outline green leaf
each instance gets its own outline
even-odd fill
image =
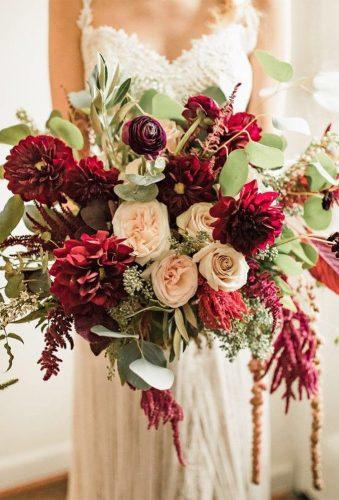
[[[197,329],[198,327],[198,325],[196,317],[193,311],[193,310],[189,304],[190,303],[186,303],[183,307],[183,309],[185,316],[186,319],[190,324],[193,328]]]
[[[139,102],[140,107],[142,108],[144,112],[149,114],[153,114],[153,108],[152,104],[153,98],[157,93],[157,91],[153,89],[149,89],[143,93]]]
[[[10,145],[15,145],[22,139],[30,135],[30,128],[25,124],[18,124],[13,126],[5,128],[0,131],[0,143]]]
[[[308,264],[304,265],[304,268],[308,269],[313,267],[316,263],[318,259],[318,253],[314,245],[307,243],[301,243],[301,245],[303,249],[305,254],[308,258],[311,264],[309,266]]]
[[[1,383],[0,386],[0,390],[3,390],[17,383],[20,380],[17,378],[13,379],[12,379],[4,383]]]
[[[167,368],[161,367],[153,364],[143,358],[141,358],[132,362],[129,367],[131,371],[144,380],[148,384],[153,387],[159,390],[167,390],[171,388],[173,384],[174,380],[174,375],[172,371]]]
[[[276,276],[275,275],[274,280],[277,285],[281,290],[284,294],[290,295],[294,295],[294,293],[292,289],[285,280],[283,280],[280,276]]]
[[[332,214],[331,210],[324,210],[322,207],[322,198],[315,196],[311,196],[304,204],[304,211],[303,216],[305,221],[309,227],[315,230],[323,230],[327,228],[330,224],[332,219]]]
[[[225,164],[220,172],[219,181],[223,195],[233,196],[237,195],[245,183],[248,177],[248,160],[247,155],[245,151],[241,149],[234,151],[230,153]]]
[[[253,165],[259,167],[263,169],[274,169],[282,166],[284,161],[284,157],[281,150],[273,147],[267,146],[258,142],[250,141],[246,147],[245,150],[248,155],[249,162]]]
[[[24,203],[19,195],[13,195],[7,202],[4,208],[0,213],[0,243],[2,243],[12,232],[18,224],[23,216],[24,210]]]
[[[117,366],[122,385],[123,383],[128,382],[137,388],[142,390],[146,390],[150,388],[149,384],[145,382],[137,375],[131,371],[129,367],[131,363],[141,357],[140,351],[136,342],[132,341],[124,345],[119,349],[118,353]]]
[[[23,344],[24,344],[24,342],[21,336],[18,335],[14,333],[8,333],[7,336],[9,338],[11,338],[20,342]]]
[[[276,258],[274,262],[282,272],[288,276],[296,276],[302,273],[303,272],[303,268],[301,263],[296,261],[294,258],[288,255],[283,254],[279,254]]]
[[[143,201],[141,202],[151,201],[155,199],[158,194],[158,188],[155,183],[148,186],[139,186],[132,184],[119,184],[114,187],[114,191],[117,196],[122,199],[126,201]]]
[[[177,309],[176,307],[174,315],[176,325],[179,332],[182,337],[187,343],[189,342],[189,338],[187,330],[185,324],[183,316],[181,311],[178,307]]]
[[[5,292],[7,297],[10,298],[17,298],[22,290],[24,289],[24,281],[23,283],[24,275],[22,274],[17,274],[10,276],[7,281],[7,284],[5,288]]]
[[[18,324],[29,322],[44,317],[46,311],[44,310],[46,309],[38,309],[38,310],[30,312],[29,314],[20,319],[13,322],[13,323]]]
[[[28,275],[26,279],[28,290],[34,293],[44,293],[49,292],[51,284],[50,276],[48,272],[43,272],[40,270],[35,271],[27,273]]]
[[[267,146],[279,149],[282,151],[286,150],[287,142],[284,136],[279,135],[271,133],[263,133],[262,136],[261,140],[259,142],[264,145]]]
[[[286,82],[291,80],[293,76],[293,69],[290,63],[279,60],[267,52],[262,50],[256,50],[255,55],[263,69],[270,77],[280,82]]]
[[[4,166],[2,165],[0,165],[0,179],[4,179]]]
[[[173,350],[175,355],[175,359],[177,360],[181,359],[180,358],[182,347],[182,338],[180,333],[178,329],[176,328],[173,339]]]
[[[119,339],[128,338],[139,338],[139,336],[138,335],[126,334],[121,333],[123,332],[118,332],[112,331],[108,329],[102,325],[96,325],[92,327],[91,327],[90,331],[95,334],[102,337],[107,337]]]
[[[160,173],[156,175],[148,175],[130,174],[126,174],[126,179],[128,180],[134,184],[140,186],[148,186],[155,183],[159,182],[165,178],[165,174]]]
[[[296,306],[292,299],[290,295],[284,295],[280,300],[281,303],[284,308],[292,311],[295,312],[297,311]]]
[[[152,100],[152,113],[156,118],[163,119],[169,119],[180,122],[183,121],[182,113],[184,108],[181,104],[175,101],[166,95],[164,94],[155,94]]]
[[[84,145],[84,140],[81,132],[78,127],[69,121],[58,117],[53,117],[49,122],[49,128],[53,135],[57,136],[63,140],[71,147],[78,150],[82,149]]]
[[[118,104],[118,103],[122,102],[122,101],[128,92],[130,88],[131,84],[131,78],[128,78],[128,79],[124,81],[118,89],[113,99],[112,105]],[[109,109],[109,104],[107,106]]]
[[[6,370],[7,371],[8,371],[12,368],[14,357],[10,346],[7,341],[4,345],[4,347],[7,353],[8,359],[8,366]]]
[[[306,175],[309,179],[309,184],[312,191],[319,191],[334,184],[335,184],[337,172],[336,171],[336,167],[333,161],[321,150],[316,156],[317,163],[312,163],[308,166],[306,171]]]
[[[57,117],[61,118],[62,116],[61,112],[59,110],[55,109],[53,110],[52,110],[45,124],[46,128],[49,128],[50,120],[51,120],[56,117]]]
[[[227,100],[225,95],[219,87],[215,86],[210,86],[202,92],[202,94],[211,98],[215,100],[219,105],[223,105],[226,101]]]
[[[141,344],[141,348],[144,356],[149,362],[162,367],[166,367],[167,363],[164,354],[163,350],[157,345],[151,342],[145,341],[144,340]]]

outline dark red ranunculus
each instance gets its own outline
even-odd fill
[[[122,139],[124,143],[130,146],[132,150],[138,154],[154,158],[166,147],[166,132],[158,121],[148,116],[141,115],[125,123],[122,130]]]
[[[115,168],[106,171],[102,162],[95,155],[81,160],[78,165],[74,165],[68,171],[65,189],[65,193],[73,200],[81,205],[86,205],[93,200],[103,200],[118,199],[114,192],[114,188],[118,183],[119,170]]]
[[[197,116],[199,110],[203,112],[208,118],[214,119],[218,117],[220,113],[220,109],[216,102],[211,98],[204,95],[198,95],[189,97],[184,110],[182,114],[186,120],[191,121],[196,120]]]
[[[216,175],[209,160],[201,160],[196,155],[171,156],[164,171],[165,177],[159,184],[159,198],[167,207],[172,218],[174,218],[189,208],[193,203],[213,201],[216,199],[216,193],[213,187]]]
[[[258,124],[255,116],[246,112],[239,112],[232,115],[228,118],[226,123],[228,131],[226,140],[230,139],[242,130],[247,129],[236,137],[230,143],[229,151],[231,150],[243,148],[248,144],[249,140],[255,141],[259,141],[261,139],[261,135],[262,129]]]
[[[54,253],[56,260],[49,273],[56,278],[51,287],[51,292],[56,295],[67,313],[79,313],[87,305],[105,307],[115,306],[124,295],[122,281],[124,270],[135,260],[131,254],[133,250],[120,239],[114,236],[109,237],[109,233],[105,231],[98,231],[93,235],[83,234],[79,240],[72,239],[66,240],[63,248],[56,249]]]
[[[284,216],[281,206],[273,203],[278,196],[278,193],[272,192],[258,193],[257,181],[254,180],[243,187],[239,195],[239,200],[229,196],[221,196],[219,200],[210,210],[210,214],[218,220],[213,223],[214,228],[213,237],[215,240],[219,240],[223,243],[229,243],[238,251],[246,255],[254,254],[260,249],[265,249],[267,245],[272,245],[281,232],[283,224]]]
[[[67,146],[60,140],[51,136],[43,135],[38,136],[29,136],[22,140],[15,146],[11,150],[6,159],[7,161],[4,166],[4,178],[9,181],[8,188],[15,194],[19,194],[24,201],[35,200],[46,205],[50,206],[55,202],[63,199],[62,195],[64,188],[66,173],[69,167],[75,164],[71,148]]]

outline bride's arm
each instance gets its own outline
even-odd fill
[[[49,0],[49,68],[51,92],[53,107],[67,114],[67,106],[66,93],[72,91],[80,90],[84,87],[83,80],[83,68],[80,47],[80,31],[76,24],[82,5],[81,0]]]
[[[261,14],[259,33],[257,48],[268,51],[273,55],[281,59],[288,60],[290,53],[290,26],[291,22],[290,15],[290,0],[256,0],[255,5]],[[264,127],[270,128],[270,116],[281,113],[284,99],[283,93],[277,95],[267,100],[258,97],[259,90],[274,83],[269,77],[265,75],[254,55],[251,58],[254,78],[253,83],[253,96],[248,109],[255,114],[267,113],[270,115],[261,119],[261,122]]]

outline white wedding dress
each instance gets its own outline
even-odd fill
[[[85,341],[77,337],[75,376],[74,452],[70,478],[69,500],[265,500],[269,499],[268,422],[264,424],[262,467],[262,484],[256,487],[250,483],[251,459],[251,377],[247,369],[248,357],[245,353],[230,364],[216,344],[213,349],[198,351],[194,344],[187,349],[177,367],[174,391],[177,400],[184,408],[185,418],[181,426],[181,438],[188,465],[184,468],[179,465],[172,443],[170,426],[162,426],[157,430],[147,430],[147,420],[140,408],[140,393],[120,386],[119,377],[112,381],[107,380],[106,359],[94,357]],[[255,46],[258,22],[257,14],[248,1],[238,1],[236,19],[231,25],[216,27],[212,33],[193,41],[190,50],[184,51],[173,63],[141,43],[136,35],[131,35],[108,26],[93,28],[90,0],[85,0],[79,23],[82,30],[82,48],[85,70],[85,80],[95,64],[98,51],[112,64],[118,61],[124,77],[135,76],[133,91],[139,96],[144,89],[153,88],[181,100],[198,93],[213,85],[219,86],[227,96],[238,82],[242,82],[235,105],[236,110],[245,110],[251,93],[252,74],[248,56]]]

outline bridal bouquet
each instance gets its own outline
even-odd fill
[[[8,325],[37,320],[46,344],[39,361],[45,380],[59,372],[59,350],[73,345],[73,331],[87,340],[95,356],[104,351],[109,365],[108,377],[119,376],[127,390],[140,390],[142,407],[151,427],[170,421],[180,463],[184,463],[177,427],[184,413],[170,391],[175,378],[170,366],[175,359],[185,364],[185,350],[190,342],[205,350],[215,342],[230,361],[244,348],[252,352],[250,368],[253,374],[253,481],[259,481],[260,421],[264,375],[272,369],[271,392],[283,385],[287,410],[291,399],[305,395],[312,400],[313,422],[313,469],[316,485],[321,482],[318,460],[318,436],[320,425],[318,338],[313,324],[317,308],[314,298],[314,280],[322,281],[338,293],[339,233],[326,238],[313,233],[327,228],[331,221],[331,209],[338,199],[337,165],[339,138],[329,127],[319,141],[313,141],[303,155],[291,165],[284,166],[285,139],[281,134],[264,133],[254,115],[232,110],[238,87],[227,99],[218,88],[211,87],[199,95],[189,97],[184,106],[150,88],[138,101],[132,97],[130,78],[121,84],[118,69],[112,75],[101,55],[89,81],[89,92],[71,93],[69,120],[53,110],[46,124],[46,130],[40,134],[24,112],[17,113],[21,123],[0,131],[0,142],[13,145],[1,172],[13,194],[0,214],[0,245],[6,297],[0,304],[0,340],[8,356],[10,369],[13,361],[12,342],[23,340]],[[281,81],[289,80],[289,65],[260,52],[261,63],[270,75]],[[301,119],[283,119],[275,127],[282,129],[281,123],[304,127]],[[22,219],[28,230],[20,235],[13,231]]]

